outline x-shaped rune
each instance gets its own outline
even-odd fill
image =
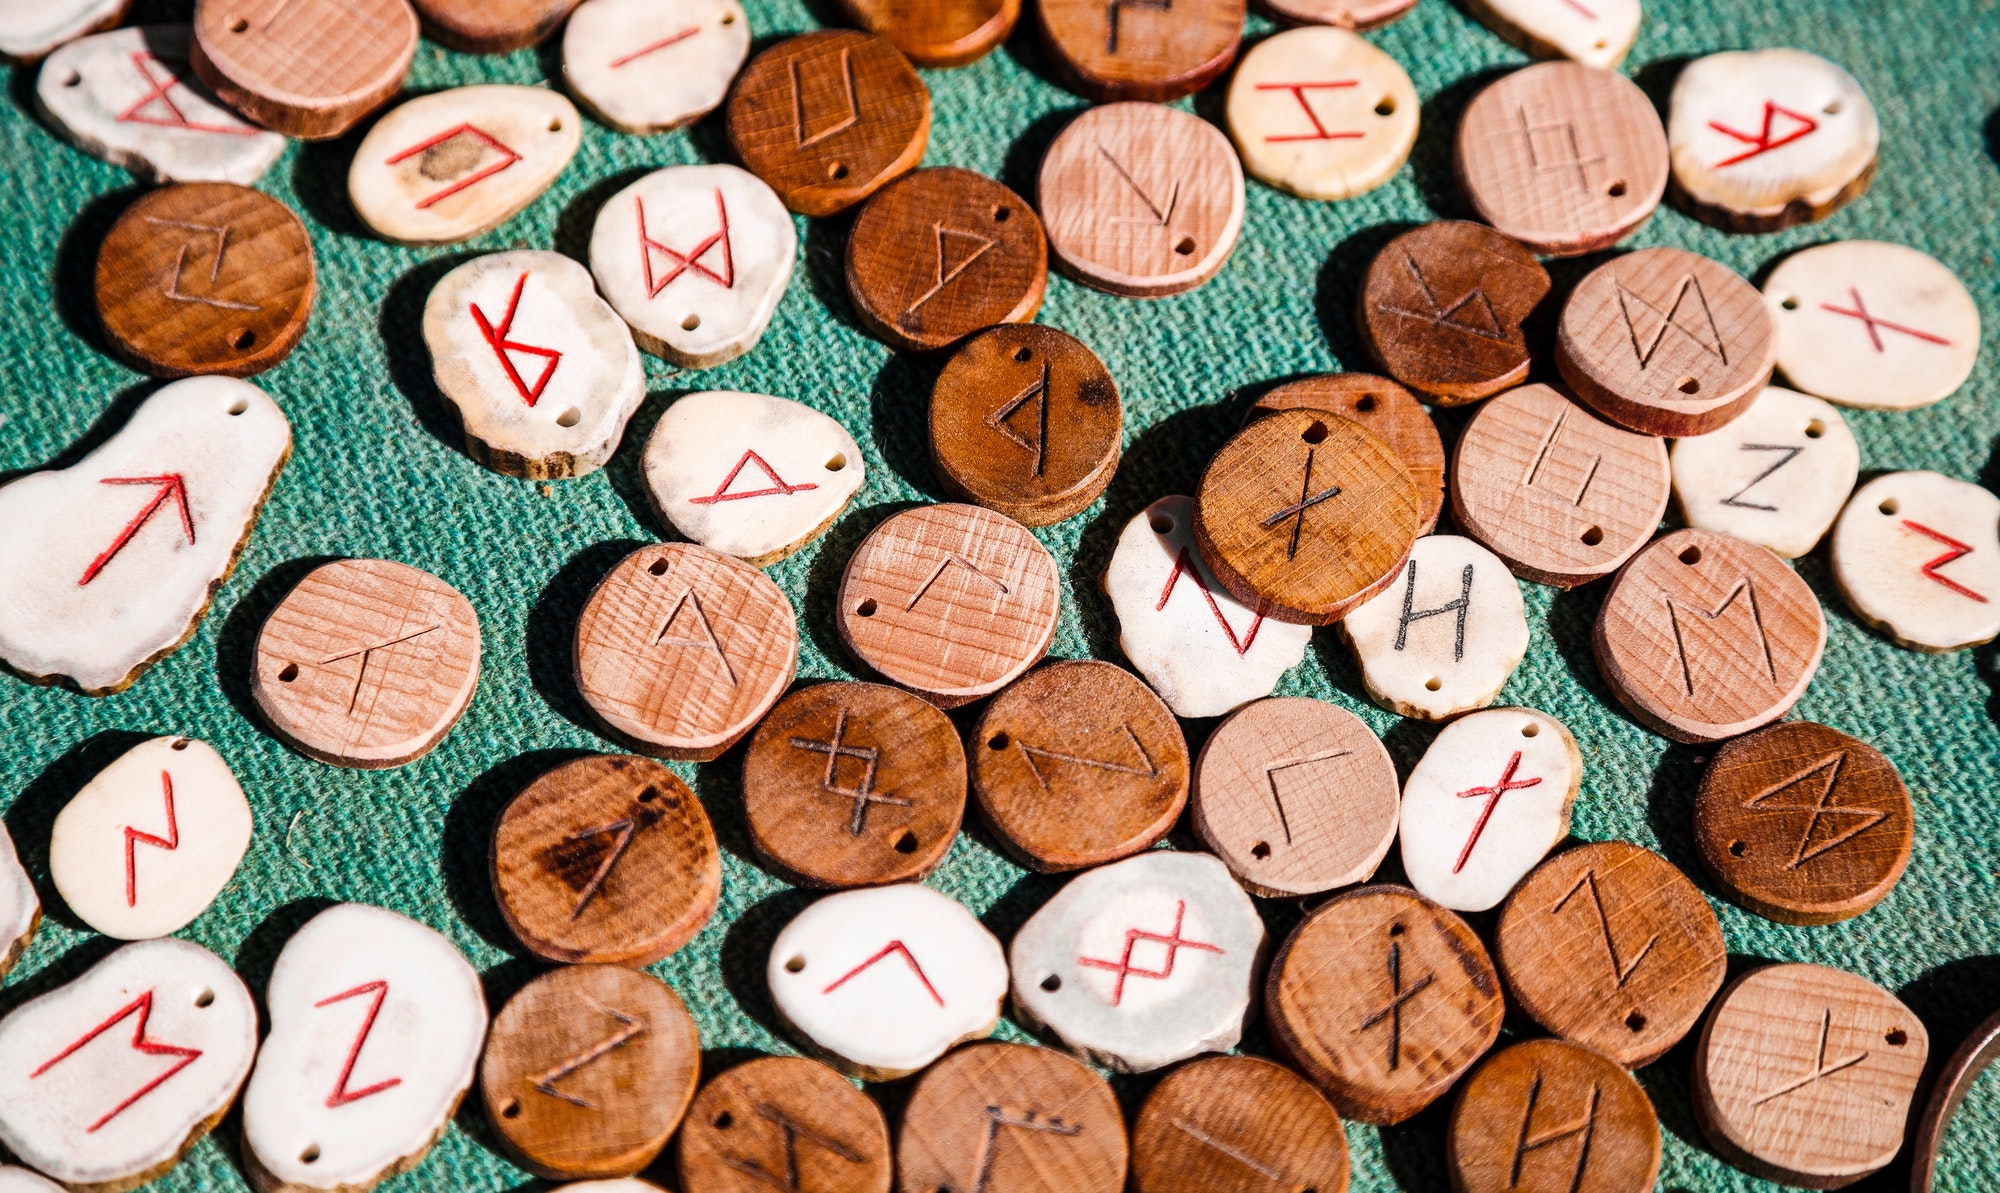
[[[789,739],[791,747],[827,755],[819,789],[821,794],[852,800],[850,834],[859,837],[864,830],[868,806],[875,803],[909,808],[913,801],[873,790],[879,757],[878,748],[846,745],[843,739],[848,710],[844,707],[838,711],[834,733],[825,741],[795,736]],[[860,759],[865,767],[858,787],[844,787],[837,782],[839,760],[844,757]]]
[[[1275,527],[1288,518],[1296,518],[1291,534],[1287,555],[1288,559],[1295,558],[1302,532],[1304,513],[1313,507],[1340,494],[1341,490],[1338,485],[1330,486],[1316,494],[1312,490],[1312,476],[1316,453],[1316,448],[1309,448],[1299,501],[1286,506],[1264,519],[1262,525],[1267,529]]]
[[[1874,350],[1878,354],[1886,352],[1885,346],[1877,328],[1884,328],[1924,342],[1942,346],[1951,346],[1951,341],[1940,336],[1874,316],[1868,311],[1856,287],[1850,287],[1850,296],[1853,302],[1852,309],[1821,302],[1822,310],[1863,321]]]

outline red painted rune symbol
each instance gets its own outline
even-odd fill
[[[562,352],[512,341],[509,337],[529,273],[523,272],[517,282],[504,317],[497,330],[476,303],[470,304],[471,313],[519,394],[531,408],[535,406],[560,363]],[[507,354],[511,350],[545,358],[547,364],[532,387],[526,384],[512,358]]]
[[[1586,19],[1594,21],[1598,19],[1598,14],[1577,0],[1562,0],[1565,5],[1584,16]]]
[[[1225,617],[1208,584],[1195,564],[1189,547],[1182,545],[1173,570],[1156,604],[1156,612],[1164,610],[1182,574],[1188,575],[1196,584],[1216,621],[1239,657],[1245,655],[1251,648],[1264,621],[1262,614],[1255,615],[1246,633],[1239,640],[1238,635]]]
[[[371,1032],[389,989],[387,981],[377,979],[314,1003],[315,1008],[323,1008],[348,999],[366,995],[373,997],[359,1031],[355,1037],[336,1084],[326,1101],[327,1108],[336,1108],[368,1097],[399,1085],[401,1077],[393,1077],[358,1090],[349,1090],[348,1084],[359,1056]]]
[[[1458,798],[1485,797],[1487,800],[1452,870],[1454,874],[1461,872],[1501,799],[1508,791],[1533,787],[1543,782],[1540,777],[1518,781],[1514,777],[1522,760],[1522,752],[1518,750],[1513,753],[1497,785],[1478,787],[1457,793]]]
[[[638,231],[644,276],[649,298],[656,297],[666,287],[690,269],[726,288],[733,288],[733,262],[727,212],[722,193],[719,188],[714,192],[720,228],[701,242],[689,253],[684,254],[649,237],[642,197],[635,197],[639,215]],[[702,259],[719,244],[721,248],[722,261],[720,272],[703,264]],[[665,255],[674,265],[665,275],[656,274],[653,262],[654,251]]]
[[[1344,89],[1359,86],[1358,80],[1331,81],[1295,83],[1257,83],[1254,88],[1259,91],[1287,91],[1292,94],[1313,125],[1314,132],[1309,134],[1268,135],[1263,138],[1267,143],[1347,139],[1361,139],[1365,134],[1358,131],[1328,132],[1304,94],[1308,90]]]
[[[1937,335],[1875,317],[1868,312],[1856,287],[1850,287],[1850,295],[1853,301],[1853,308],[1842,308],[1829,303],[1821,303],[1821,308],[1829,312],[1861,320],[1866,328],[1874,350],[1879,354],[1886,350],[1877,328],[1884,328],[1928,343],[1950,347],[1951,341]]]
[[[1809,135],[1817,130],[1818,124],[1815,119],[1766,100],[1763,109],[1761,129],[1755,135],[1747,134],[1716,121],[1709,121],[1709,128],[1752,147],[1713,164],[1712,168],[1721,169],[1775,150]],[[1777,116],[1783,116],[1795,123],[1781,135],[1774,136],[1774,123]]]
[[[939,1007],[947,1005],[933,985],[914,956],[901,940],[891,940],[884,948],[824,988],[821,994],[830,994],[842,985],[890,956],[899,954]]]
[[[1221,954],[1225,953],[1224,949],[1211,943],[1194,941],[1181,937],[1185,911],[1185,901],[1177,901],[1175,922],[1170,934],[1163,935],[1136,928],[1127,929],[1122,956],[1117,962],[1087,957],[1078,958],[1078,965],[1108,970],[1117,974],[1112,1001],[1114,1006],[1120,1004],[1128,976],[1165,980],[1172,975],[1179,949],[1185,948]],[[1133,966],[1131,962],[1135,948],[1141,941],[1161,944],[1167,949],[1162,969],[1150,970]]]
[[[136,1013],[137,1019],[130,1044],[133,1050],[146,1055],[178,1057],[176,1063],[128,1096],[87,1128],[85,1133],[93,1133],[167,1081],[202,1055],[202,1050],[167,1044],[147,1037],[146,1029],[152,1007],[154,991],[148,990],[29,1074],[31,1079],[37,1078],[69,1057],[124,1019]]]
[[[816,483],[809,482],[796,485],[788,484],[755,450],[746,450],[743,456],[731,470],[712,495],[688,499],[691,504],[704,505],[774,495],[790,495],[797,492],[817,489]],[[753,463],[773,482],[768,487],[731,493],[727,491],[745,467]]]
[[[1965,597],[1986,604],[1989,598],[1947,577],[1941,575],[1935,570],[1963,556],[1972,553],[1975,548],[1912,520],[1906,519],[1901,523],[1905,529],[1946,546],[1951,549],[1921,565],[1919,570],[1922,575]]]
[[[469,123],[465,123],[417,144],[387,159],[385,164],[393,166],[420,154],[426,155],[426,161],[420,165],[420,172],[425,172],[430,167],[430,153],[448,142],[463,136],[500,153],[500,159],[459,179],[415,203],[416,210],[424,210],[474,185],[505,170],[523,159],[521,155],[491,135]],[[477,161],[484,154],[477,154],[470,160]]]
[[[170,852],[178,849],[178,833],[171,774],[163,769],[161,773],[167,833],[164,837],[141,831],[129,825],[124,827],[126,884],[128,907],[136,907],[136,845],[145,844]]]
[[[188,65],[182,60],[163,60],[142,49],[131,54],[131,60],[150,91],[115,117],[116,121],[236,136],[255,136],[258,130],[241,124],[221,125],[190,121],[169,93],[183,82],[182,74],[173,67]],[[152,69],[155,64],[165,71],[167,77],[163,80],[157,77]],[[148,111],[158,105],[158,111]]]
[[[667,37],[613,60],[609,64],[610,69],[618,69],[636,60],[678,43],[696,35],[700,32],[699,26],[689,26]]]
[[[80,586],[89,584],[147,522],[170,497],[178,503],[183,530],[189,545],[195,545],[196,539],[183,476],[177,473],[151,477],[103,478],[100,483],[111,484],[148,484],[161,486],[155,495],[125,527],[109,546],[89,566],[79,581]]]

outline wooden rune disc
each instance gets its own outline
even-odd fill
[[[1077,514],[1094,502],[1111,482],[1120,457],[1123,422],[1118,390],[1107,368],[1086,344],[1062,331],[1033,324],[1007,324],[977,333],[956,349],[933,385],[929,417],[931,460],[940,484],[951,496],[996,510],[1030,527],[1050,525]]]
[[[338,137],[397,93],[413,59],[419,38],[419,19],[407,0],[196,0],[190,60],[195,72],[220,98],[258,124],[293,137],[315,140]]]
[[[1391,240],[1371,262],[1356,313],[1362,339],[1387,374],[1449,406],[1484,398],[1519,384],[1529,375],[1530,355],[1521,325],[1551,289],[1549,274],[1522,244],[1484,225],[1454,220],[1426,224]]]
[[[1199,91],[1220,76],[1236,57],[1246,12],[1245,0],[1180,0],[1176,4],[1104,3],[1099,0],[1043,0],[1035,6],[1037,32],[1049,61],[1067,87],[1095,101],[1131,100],[1168,101]]]
[[[96,305],[108,342],[122,360],[151,375],[168,379],[212,373],[244,378],[275,366],[288,356],[305,332],[316,291],[316,271],[310,240],[300,219],[282,203],[250,188],[224,183],[193,183],[165,187],[142,196],[116,222],[100,247],[95,276]]]
[[[1230,256],[1242,227],[1246,197],[1242,166],[1226,135],[1203,119],[1164,105],[1127,102],[1090,107],[1064,128],[1045,152],[1037,179],[1037,204],[1059,267],[1082,284],[1125,297],[1158,297],[1194,289],[1215,275]]]
[[[454,587],[419,569],[386,560],[337,560],[314,569],[273,610],[258,633],[251,690],[265,719],[280,738],[303,754],[334,765],[370,769],[401,766],[435,747],[470,705],[480,670],[481,634],[472,604]]]
[[[1245,424],[1276,411],[1301,408],[1328,411],[1355,422],[1384,442],[1404,465],[1416,487],[1419,503],[1419,537],[1433,532],[1444,502],[1446,458],[1437,427],[1413,393],[1388,378],[1358,372],[1316,375],[1281,384],[1257,397],[1246,411]]]
[[[978,1189],[985,1193],[1118,1193],[1125,1188],[1128,1154],[1125,1123],[1111,1086],[1088,1066],[1056,1050],[1010,1043],[983,1043],[960,1048],[932,1066],[915,1082],[897,1140],[898,1189],[903,1193],[934,1193],[939,1189]]]
[[[1694,808],[1694,834],[1703,864],[1729,899],[1773,921],[1801,925],[1831,924],[1863,913],[1886,897],[1910,862],[1914,817],[1910,795],[1891,761],[1868,743],[1812,722],[1784,722],[1723,744],[1715,753],[1703,777]]]
[[[687,543],[639,548],[619,563],[595,588],[579,617],[575,641],[575,677],[584,700],[612,732],[650,752],[680,760],[711,761],[744,736],[784,693],[795,675],[798,652],[797,623],[791,604],[774,582],[748,563]]]
[[[1315,1087],[1279,1064],[1252,1056],[1219,1056],[1195,1060],[1174,1070],[1150,1092],[1132,1127],[1132,1193],[1263,1193],[1274,1188],[1343,1193],[1349,1188],[1350,1168],[1345,1132],[1337,1111]]]
[[[847,290],[857,316],[872,334],[907,352],[943,348],[986,326],[1031,320],[1040,307],[1046,287],[1048,248],[1040,221],[1028,204],[1007,187],[985,176],[955,167],[936,167],[915,172],[883,188],[863,208],[850,231],[845,260]]]
[[[1726,976],[1726,948],[1717,918],[1694,884],[1660,855],[1621,841],[1586,844],[1554,855],[1531,872],[1503,906],[1494,937],[1494,955],[1513,1005],[1552,1034],[1602,1053],[1626,1068],[1640,1068],[1658,1059],[1693,1029]]]
[[[1681,530],[1658,539],[1623,568],[1605,597],[1593,632],[1593,652],[1603,678],[1632,715],[1652,730],[1680,742],[1701,743],[1736,737],[1782,717],[1800,697],[1816,671],[1828,636],[1824,616],[1813,592],[1796,573],[1768,549],[1704,530]]]
[[[1476,94],[1462,115],[1454,144],[1454,171],[1463,192],[1478,217],[1537,252],[1554,256],[1574,256],[1610,247],[1645,223],[1664,196],[1669,174],[1668,140],[1657,112],[1643,91],[1623,74],[1566,61],[1537,63],[1509,74]]]
[[[1953,1117],[1976,1082],[2000,1054],[2000,1013],[1996,1013],[1980,1023],[1957,1047],[1937,1072],[1912,1143],[1913,1158],[1910,1187],[1913,1193],[1931,1193],[1940,1155]]]
[[[1416,0],[1259,0],[1257,7],[1284,22],[1296,24],[1323,24],[1360,31],[1375,28],[1397,20],[1415,6]]]
[[[699,1076],[701,1048],[696,1024],[673,989],[645,972],[612,965],[578,965],[543,973],[510,999],[493,1020],[480,1069],[480,1089],[486,1116],[511,1156],[531,1173],[554,1180],[631,1175],[650,1163],[664,1147],[694,1095]]]
[[[1021,0],[926,0],[922,3],[911,3],[907,0],[840,0],[840,9],[849,19],[869,32],[887,40],[914,64],[928,68],[962,67],[983,57],[1010,35],[1020,15]]]
[[[810,216],[829,216],[861,202],[887,183],[915,168],[926,150],[931,123],[930,93],[907,59],[883,38],[851,30],[821,30],[790,38],[755,56],[737,77],[724,110],[731,149],[751,172],[771,187],[790,210]]]
[[[1330,624],[1392,580],[1407,557],[1421,525],[1417,490],[1407,468],[1384,442],[1355,422],[1321,411],[1298,409],[1273,413],[1241,429],[1211,460],[1197,490],[1194,529],[1200,551],[1226,589],[1247,605],[1276,620],[1305,624]]]
[[[1840,1188],[1888,1165],[1902,1148],[1910,1106],[1928,1055],[1928,1035],[1923,1021],[1891,993],[1855,974],[1819,965],[1789,963],[1764,966],[1734,980],[1712,1006],[1696,1046],[1691,1093],[1697,1122],[1723,1159],[1749,1173],[1785,1184],[1810,1188]]]
[[[1325,1090],[1342,1115],[1383,1126],[1404,1121],[1444,1094],[1497,1039],[1504,1009],[1499,979],[1481,941],[1461,918],[1404,886],[1372,885],[1343,892],[1328,900],[1293,930],[1272,962],[1265,990],[1265,1007],[1273,1039],[1294,1066]]]
[[[1659,1173],[1662,1145],[1657,1113],[1639,1082],[1617,1064],[1586,1048],[1556,1040],[1540,1039],[1514,1044],[1486,1059],[1463,1084],[1452,1109],[1446,1153],[1454,1193],[1518,1193],[1529,1190],[1569,1193],[1626,1193],[1653,1188]]]
[[[1154,692],[1122,667],[1098,659],[1052,662],[1016,680],[989,703],[970,734],[971,793],[983,821],[1019,861],[1037,871],[1058,872],[1098,865],[1141,851],[1158,841],[1175,824],[1188,798],[1190,767],[1187,747],[1178,721]]]
[[[1505,561],[1515,574],[1536,582],[1566,588],[1593,581],[1617,569],[1647,543],[1659,526],[1671,492],[1671,469],[1665,441],[1610,425],[1545,384],[1520,387],[1486,401],[1460,435],[1453,456],[1449,491],[1455,523]]]
[[[957,835],[965,807],[967,771],[964,749],[950,720],[929,702],[895,688],[873,683],[835,682],[806,686],[780,702],[762,722],[745,750],[742,799],[752,841],[760,857],[803,886],[840,888],[916,880],[930,873],[945,857]]]
[[[683,1193],[768,1193],[769,1189],[838,1190],[847,1193],[888,1193],[893,1172],[888,1126],[877,1103],[825,1064],[804,1057],[762,1057],[726,1070],[701,1087],[678,1136],[677,1168]]]
[[[580,0],[412,0],[418,11],[424,32],[447,47],[469,53],[500,54],[543,42],[560,26]]]
[[[1057,619],[1060,586],[1054,561],[1044,546],[1017,523],[991,511],[960,503],[918,507],[892,516],[871,532],[849,559],[839,589],[838,622],[843,640],[867,666],[946,709],[993,693],[1022,674],[1046,653]]]
[[[706,813],[684,782],[662,764],[642,757],[595,755],[559,766],[528,785],[501,813],[493,844],[492,871],[497,902],[511,930],[532,953],[552,961],[648,965],[671,954],[703,928],[716,908],[721,886],[720,856]]]
[[[1639,432],[1679,438],[1712,432],[1744,412],[1768,383],[1777,357],[1776,319],[1754,286],[1724,265],[1702,256],[1675,248],[1652,248],[1617,257],[1588,274],[1567,299],[1559,325],[1556,358],[1564,378],[1582,400],[1610,420]]]

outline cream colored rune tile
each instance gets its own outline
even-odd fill
[[[1483,23],[1507,41],[1540,58],[1568,58],[1588,66],[1607,69],[1618,67],[1627,54],[1639,29],[1642,14],[1640,0],[1467,0],[1467,7]]]
[[[1527,652],[1529,634],[1520,587],[1503,560],[1469,538],[1435,534],[1417,540],[1402,573],[1387,589],[1346,615],[1340,631],[1361,664],[1368,693],[1379,704],[1403,715],[1437,721],[1490,705]]]
[[[1767,387],[1743,414],[1717,431],[1676,441],[1670,452],[1675,494],[1689,526],[1727,534],[1768,548],[1787,558],[1803,557],[1821,540],[1851,493],[1858,473],[1859,451],[1855,439],[1836,408],[1822,400],[1779,387]]]
[[[747,57],[751,39],[750,22],[737,0],[587,0],[569,16],[562,44],[564,80],[580,102],[601,119],[623,131],[640,134],[661,132],[687,125],[719,106]]]
[[[750,352],[769,323],[791,277],[798,239],[791,216],[771,188],[746,171],[731,165],[672,166],[647,175],[610,198],[596,219],[589,250],[590,266],[605,297],[630,325],[641,348],[685,368],[707,368]]]
[[[505,222],[542,194],[567,166],[580,145],[581,117],[569,99],[544,88],[512,85],[476,85],[421,96],[392,109],[373,126],[356,151],[348,178],[349,197],[362,221],[387,240],[412,244],[442,244],[463,241]]]
[[[4,977],[21,956],[40,923],[40,903],[34,885],[20,861],[11,837],[4,824],[0,824],[0,979]]]
[[[1226,112],[1229,129],[1249,172],[1270,185],[1308,199],[1337,200],[1364,193],[1386,182],[1405,162],[1417,138],[1420,104],[1413,84],[1399,63],[1354,32],[1325,25],[1291,29],[1264,40],[1242,57],[1228,91]]]
[[[0,587],[0,660],[31,680],[68,682],[89,695],[109,694],[127,688],[144,669],[190,638],[214,591],[229,573],[290,450],[290,427],[275,401],[249,383],[225,377],[200,377],[169,384],[150,396],[116,435],[71,467],[34,473],[0,487],[0,556],[11,561],[9,580]]]
[[[122,18],[131,0],[0,0],[0,55],[17,60],[34,60],[66,42],[93,31],[110,27]]]
[[[1834,576],[1844,598],[1857,615],[1905,647],[1928,652],[1955,651],[2000,637],[2000,499],[1983,487],[1927,471],[1909,471],[1879,476],[1855,492],[1834,526],[1831,549]]]
[[[617,448],[627,423],[647,396],[641,356],[624,321],[599,297],[589,271],[568,257],[549,251],[521,250],[479,257],[447,273],[432,290],[425,307],[423,329],[438,387],[460,412],[470,455],[497,471],[531,480],[581,476],[602,466]]]
[[[29,1170],[11,1166],[0,1167],[0,1193],[64,1193],[64,1188]]]

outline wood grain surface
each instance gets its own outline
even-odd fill
[[[1433,532],[1444,503],[1446,458],[1437,427],[1414,395],[1389,378],[1363,373],[1338,373],[1311,376],[1280,384],[1255,398],[1245,412],[1245,424],[1277,411],[1302,408],[1327,411],[1357,423],[1383,441],[1407,469],[1417,490],[1419,505],[1419,537]]]
[[[1869,744],[1823,725],[1800,721],[1776,724],[1722,745],[1707,766],[1694,806],[1694,835],[1703,865],[1729,899],[1775,922],[1804,925],[1831,924],[1860,914],[1887,897],[1911,860],[1915,812],[1909,793],[1891,761]]]
[[[1453,1106],[1446,1151],[1453,1193],[1633,1193],[1654,1188],[1660,1169],[1662,1144],[1658,1117],[1642,1086],[1622,1068],[1587,1048],[1555,1040],[1532,1040],[1507,1047],[1485,1060],[1463,1085]]]
[[[192,65],[197,75],[228,104],[258,124],[293,137],[317,141],[340,136],[397,93],[412,62],[419,37],[419,19],[407,0],[197,0],[193,15]]]
[[[1022,0],[838,0],[841,13],[867,31],[886,39],[915,64],[927,68],[959,67],[980,59],[1007,39],[1019,18]]]
[[[1550,292],[1550,277],[1530,250],[1487,226],[1464,221],[1437,221],[1403,234],[1387,243],[1368,268],[1356,314],[1362,341],[1387,374],[1449,407],[1483,398],[1522,383],[1529,373],[1530,355],[1522,324]]]
[[[193,183],[169,186],[144,195],[121,215],[99,248],[95,277],[95,305],[109,345],[125,362],[155,377],[175,378],[206,374],[248,377],[283,362],[304,335],[316,292],[316,267],[310,241],[301,220],[282,203],[249,188],[226,183]]]
[[[1110,1084],[1084,1064],[1056,1050],[1009,1043],[984,1043],[959,1048],[926,1071],[914,1084],[897,1139],[898,1189],[903,1193],[933,1193],[937,1190],[977,1190],[981,1193],[1118,1193],[1124,1188],[1129,1154],[1125,1123]]]
[[[1417,0],[1258,0],[1257,7],[1283,22],[1299,24],[1325,24],[1355,30],[1372,29],[1395,21],[1413,8]]]
[[[1931,1193],[1941,1151],[1953,1117],[1976,1081],[2000,1054],[2000,1013],[1996,1013],[1980,1023],[1960,1044],[1937,1071],[1914,1137],[1910,1187],[1912,1193]]]
[[[543,42],[559,28],[580,0],[414,0],[425,34],[451,48],[469,53],[500,54]]]
[[[743,801],[752,843],[761,858],[804,886],[841,888],[921,879],[943,861],[958,833],[966,802],[966,756],[952,722],[932,704],[899,689],[872,683],[834,682],[807,686],[785,698],[766,716],[749,742],[743,759]]]
[[[491,861],[495,897],[508,926],[530,951],[550,961],[647,965],[668,956],[700,931],[715,910],[721,887],[720,855],[706,814],[683,780],[658,762],[640,757],[593,755],[559,766],[532,782],[504,808],[496,828]]]
[[[723,1071],[700,1089],[677,1138],[677,1171],[683,1193],[816,1193],[889,1193],[893,1165],[888,1129],[879,1105],[828,1066],[807,1058],[782,1056],[757,1058]]]
[[[1147,1097],[1132,1127],[1132,1193],[1267,1193],[1274,1189],[1346,1193],[1350,1175],[1347,1143],[1339,1114],[1318,1090],[1283,1066],[1252,1056],[1224,1056],[1198,1059],[1171,1072]]]
[[[1043,0],[1035,6],[1037,31],[1049,62],[1067,86],[1094,101],[1132,100],[1169,101],[1199,91],[1220,76],[1236,57],[1246,13],[1245,0],[1180,0],[1176,3],[1149,3],[1138,0]]]

